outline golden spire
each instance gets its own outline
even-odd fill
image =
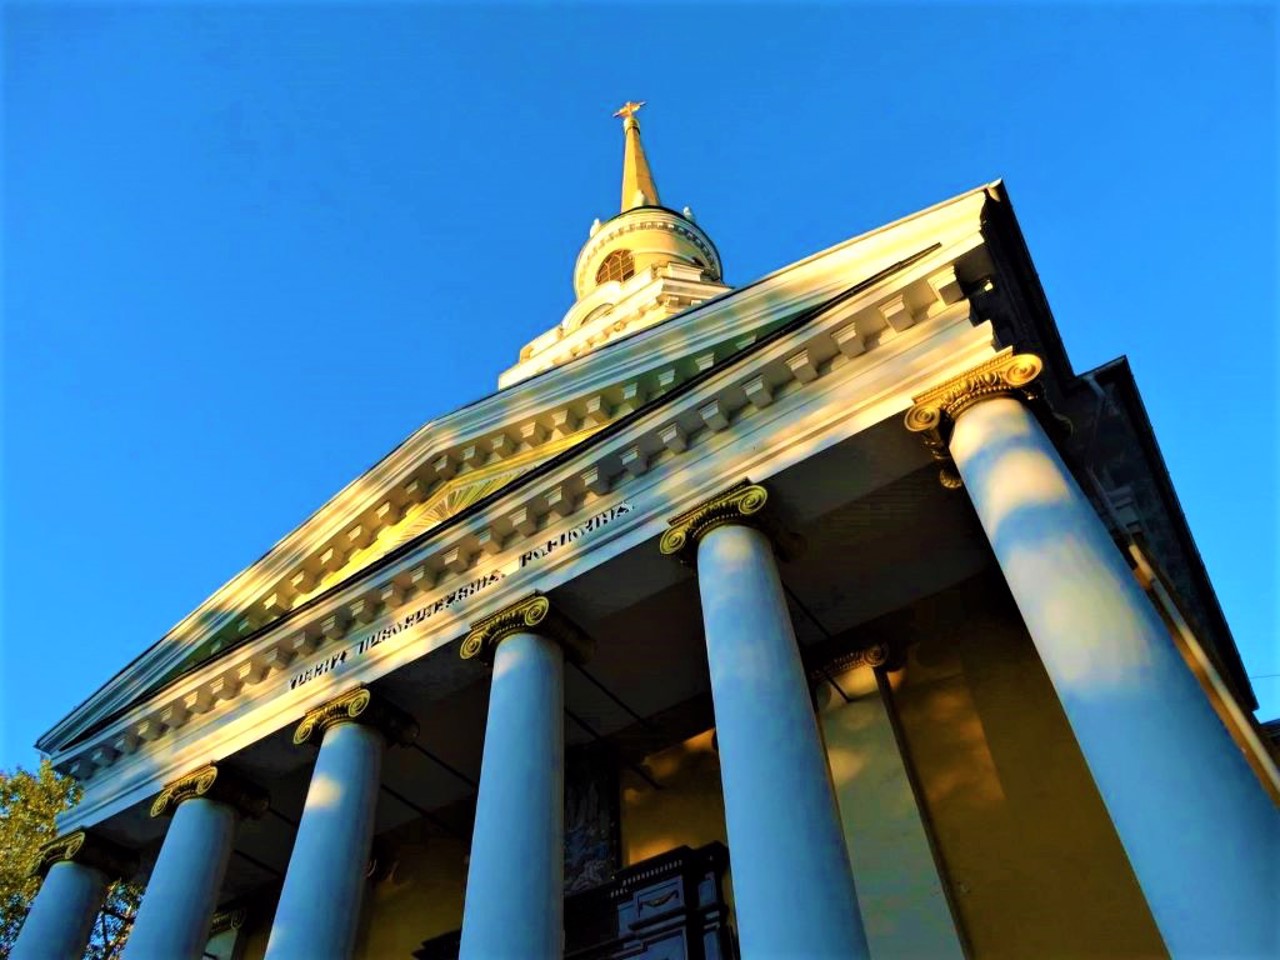
[[[638,102],[627,101],[613,116],[623,118],[624,142],[624,167],[623,171],[621,213],[642,206],[659,206],[660,202],[656,184],[650,171],[641,141],[639,127],[634,115],[644,106],[644,101]]]

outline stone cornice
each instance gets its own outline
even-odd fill
[[[260,788],[214,764],[208,764],[181,777],[165,786],[150,806],[150,817],[155,818],[172,815],[178,806],[187,799],[204,798],[231,806],[242,816],[256,819],[266,812],[269,805],[268,795]]]
[[[944,487],[955,489],[963,484],[949,452],[950,435],[956,419],[967,409],[985,400],[1001,397],[1013,397],[1036,403],[1040,397],[1035,381],[1042,369],[1042,361],[1034,354],[1015,354],[1011,348],[1006,348],[997,356],[914,397],[914,404],[906,413],[904,421],[908,430],[920,434],[934,459],[940,463],[940,481]]]
[[[561,323],[526,346],[519,361],[500,376],[501,385],[514,385],[597,350],[612,341],[632,336],[656,324],[665,322],[679,312],[731,292],[731,288],[723,284],[679,275],[685,270],[697,273],[698,269],[677,262],[649,269],[624,282],[613,281],[598,287],[571,307]]]
[[[729,343],[775,318],[817,304],[849,285],[850,274],[866,276],[890,263],[906,245],[938,239],[952,259],[982,245],[978,215],[987,198],[985,186],[800,260],[714,301],[686,310],[680,317],[635,335],[605,351],[547,372],[423,426],[370,471],[350,484],[259,561],[236,577],[183,620],[169,634],[40,739],[40,748],[56,755],[131,700],[144,695],[194,648],[242,617],[246,607],[271,596],[272,584],[291,574],[296,558],[318,555],[335,538],[346,535],[360,516],[375,516],[388,504],[388,494],[414,481],[417,470],[441,460],[437,454],[442,444],[463,443],[581,397],[584,405],[604,387],[651,376],[659,390],[679,364],[718,343]]]
[[[890,287],[874,287],[805,325],[793,325],[680,391],[610,431],[606,431],[429,536],[429,541],[378,572],[378,580],[346,585],[312,615],[331,618],[383,583],[393,583],[435,557],[449,556],[462,561],[457,567],[444,567],[433,596],[475,579],[470,562],[486,568],[519,561],[521,551],[611,505],[629,501],[637,507],[584,550],[565,549],[552,555],[534,577],[514,574],[479,597],[383,644],[348,670],[349,681],[369,683],[440,647],[465,630],[467,612],[476,618],[516,601],[534,586],[549,591],[618,553],[662,535],[663,516],[721,490],[732,477],[766,477],[908,408],[912,392],[992,356],[990,326],[972,326],[965,303],[957,303],[888,342],[878,342],[873,332],[865,345],[866,357],[853,362],[834,345],[850,325],[874,327],[874,309]],[[83,764],[130,732],[149,728],[151,718],[165,713],[170,698],[217,688],[232,698],[190,718],[155,744],[144,740],[134,753],[104,758],[75,811],[59,821],[64,829],[94,824],[155,794],[154,783],[205,757],[228,757],[259,739],[262,731],[296,722],[302,712],[323,702],[321,684],[294,696],[284,675],[299,670],[289,658],[274,658],[292,639],[309,637],[294,622],[220,662],[210,664],[165,696],[139,706],[72,753],[54,757],[55,765]],[[309,664],[351,647],[353,639],[337,632],[331,640],[319,634],[297,648]],[[540,522],[507,531],[493,554],[483,546],[522,503]],[[348,628],[365,637],[403,615],[390,607],[379,621],[351,621]],[[251,676],[237,695],[218,681],[247,669]],[[922,283],[939,270],[938,261],[930,259],[908,273]],[[761,369],[775,371],[791,380],[771,379],[771,398],[758,390]],[[571,500],[554,496],[560,490],[577,491]]]
[[[503,639],[520,632],[530,632],[554,640],[560,644],[569,658],[579,663],[586,662],[594,644],[574,623],[554,608],[548,598],[536,592],[471,625],[470,631],[460,646],[459,654],[462,660],[476,658],[485,663],[492,663],[496,649]]]
[[[415,740],[419,731],[417,722],[409,715],[362,686],[346,692],[307,713],[294,732],[293,741],[296,745],[320,742],[328,729],[341,723],[354,722],[373,727],[381,733],[389,745],[409,745]]]
[[[36,863],[31,871],[32,876],[45,877],[52,866],[59,862],[74,862],[100,870],[110,880],[130,878],[138,869],[138,858],[134,853],[90,831],[80,830],[60,836],[41,847]]]
[[[234,729],[236,742],[260,723],[287,723],[296,697],[267,703],[279,694],[280,674],[298,670],[293,664],[340,650],[352,631],[367,632],[394,620],[405,605],[475,577],[473,567],[514,555],[541,539],[543,530],[617,502],[616,489],[639,492],[653,485],[645,475],[669,476],[675,462],[702,462],[719,450],[749,442],[762,464],[792,457],[794,447],[813,451],[815,439],[790,427],[765,448],[759,439],[786,410],[825,409],[822,394],[842,390],[841,412],[823,413],[824,430],[855,431],[872,410],[893,402],[877,419],[902,411],[912,386],[990,354],[989,334],[971,327],[967,304],[938,298],[928,310],[917,306],[920,325],[901,332],[889,328],[882,305],[900,303],[904,289],[915,303],[946,288],[951,252],[940,250],[873,278],[812,318],[800,318],[725,362],[715,362],[693,381],[680,386],[479,503],[357,579],[353,579],[234,654],[208,664],[145,705],[139,705],[76,749],[53,759],[62,766],[86,765],[85,777],[114,766],[109,782],[94,785],[91,804],[67,825],[96,822],[97,812],[135,795],[155,769],[172,769],[163,758],[207,756],[210,731]],[[455,621],[444,616],[430,629],[433,636]],[[704,496],[724,484],[724,478],[709,487],[692,487]],[[99,799],[116,784],[120,801]],[[381,657],[363,660],[361,679],[368,671]],[[505,594],[500,586],[488,595],[497,599]],[[380,656],[399,646],[380,647]]]
[[[310,555],[342,530],[347,520],[365,510],[376,511],[388,491],[409,480],[416,466],[432,461],[440,441],[477,435],[602,386],[654,369],[655,357],[662,364],[699,351],[718,340],[731,339],[776,317],[812,306],[848,286],[851,271],[864,276],[893,261],[895,248],[929,239],[958,246],[952,257],[982,244],[978,216],[986,200],[986,185],[814,254],[735,290],[731,295],[688,310],[675,320],[649,329],[608,351],[554,369],[423,426],[366,474],[351,483],[309,519],[273,547],[263,559],[231,580],[173,629],[168,635],[41,739],[40,748],[53,753],[103,713],[99,703],[110,697],[136,697],[193,647],[238,617],[244,605],[238,596],[270,591],[270,579],[288,575],[291,562],[280,568],[281,559]]]
[[[551,434],[577,429],[580,424],[597,427],[634,411],[644,400],[689,377],[685,360],[690,351],[715,363],[730,355],[741,344],[743,328],[755,327],[794,304],[803,305],[818,299],[818,292],[808,290],[801,300],[727,305],[693,335],[662,327],[645,329],[644,345],[634,341],[605,355],[589,356],[591,371],[577,371],[577,362],[563,365],[424,426],[371,471],[348,486],[313,517],[273,547],[262,561],[238,575],[172,630],[165,639],[143,655],[39,740],[40,748],[55,754],[67,740],[82,734],[84,728],[110,710],[102,705],[112,695],[123,700],[142,695],[195,647],[206,642],[258,602],[236,599],[239,595],[270,599],[271,585],[295,570],[296,560],[279,567],[278,558],[318,556],[360,516],[380,511],[389,497],[430,482],[431,471],[457,469],[458,460],[448,450],[465,451],[468,439],[483,438],[512,424],[500,419],[504,412],[516,422],[549,421]],[[537,396],[546,398],[540,406],[530,401]]]

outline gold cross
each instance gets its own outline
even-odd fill
[[[613,116],[617,118],[630,119],[645,105],[645,101],[635,102],[631,101],[627,101]]]

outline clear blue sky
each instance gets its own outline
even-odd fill
[[[1076,370],[1128,354],[1188,517],[1251,675],[1280,674],[1275,596],[1277,527],[1276,20],[1274,6],[949,6],[429,6],[353,4],[8,4],[4,10],[3,727],[0,766],[35,762],[32,741],[214,590],[426,419],[489,392],[522,344],[558,321],[571,302],[571,265],[593,218],[617,212],[621,136],[611,112],[626,98],[649,100],[641,123],[664,202],[694,207],[736,284],[996,177],[1005,178]],[[1280,714],[1280,679],[1257,679],[1263,718]]]

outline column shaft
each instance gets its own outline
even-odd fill
[[[791,622],[768,537],[749,526],[721,525],[704,534],[697,547],[697,564],[718,738],[734,892],[743,956],[867,957],[868,950],[826,763]]]
[[[315,960],[350,957],[354,949],[372,840],[385,739],[376,728],[360,723],[341,721],[324,732],[265,955],[272,960]]]
[[[997,398],[977,403],[957,417],[949,447],[1020,611],[1050,677],[1167,946],[1174,956],[1260,956],[1280,953],[1276,905],[1280,887],[1280,817],[1173,644],[1164,625],[1032,413],[1014,398]]]
[[[107,879],[101,871],[87,865],[70,861],[60,861],[51,866],[33,903],[10,956],[12,960],[77,960],[82,956],[90,935],[93,922],[102,906],[108,884]]]
[[[857,893],[870,949],[878,956],[962,960],[965,954],[944,891],[944,887],[893,726],[887,689],[881,688],[872,666],[862,665],[835,675],[839,693],[831,683],[822,683],[818,691],[819,717],[847,849],[857,882]]]
[[[477,959],[496,957],[549,958],[561,956],[563,948],[563,652],[555,641],[524,631],[501,640],[496,648],[464,911],[461,957]]]
[[[194,797],[181,802],[174,813],[125,949],[126,960],[153,960],[157,958],[199,958],[203,951],[232,846],[237,813],[230,805],[203,797]]]

